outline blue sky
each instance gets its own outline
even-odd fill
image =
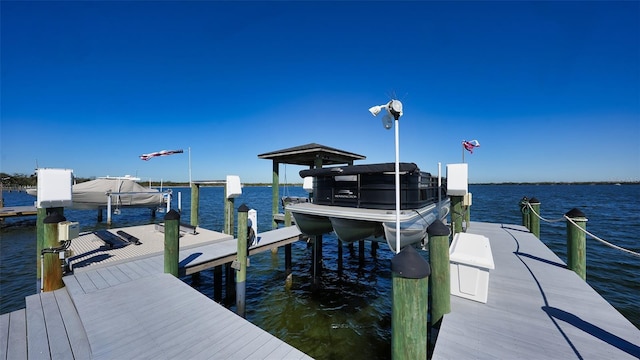
[[[640,181],[640,2],[506,2],[271,2],[69,1],[23,2],[1,1],[1,15],[1,143],[0,172],[31,174],[35,167],[70,168],[79,177],[134,174],[144,179],[188,181],[190,155],[193,180],[221,179],[230,174],[239,175],[243,182],[271,182],[271,161],[258,159],[258,154],[314,142],[367,156],[361,163],[394,162],[394,131],[387,131],[366,109],[396,98],[404,103],[404,115],[400,119],[400,158],[435,174],[438,164],[462,162],[461,140],[477,139],[482,146],[466,156],[471,182],[532,181]],[[141,161],[139,154],[162,150],[184,149],[186,153]],[[282,166],[280,176],[296,182],[300,166]]]

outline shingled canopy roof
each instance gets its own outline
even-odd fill
[[[365,156],[329,147],[315,143],[303,145],[275,151],[257,155],[261,159],[270,159],[279,163],[310,166],[313,166],[316,158],[322,158],[322,165],[343,164],[347,164],[351,163],[355,160],[361,160],[366,158]]]

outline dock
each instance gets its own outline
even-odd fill
[[[28,216],[33,216],[37,215],[37,210],[35,206],[13,206],[9,207],[0,207],[0,219],[3,219],[11,217]]]
[[[490,223],[472,222],[466,232],[485,236],[489,239],[496,269],[490,270],[487,303],[451,296],[451,312],[444,315],[431,359],[514,359],[518,358],[539,359],[640,359],[640,330],[624,317],[586,282],[566,267],[565,263],[523,226]]]
[[[50,292],[44,292],[26,297],[26,308],[0,316],[0,359],[95,359],[140,358],[169,359],[177,358],[210,359],[310,359],[310,357],[213,301],[173,276],[164,273],[164,259],[161,248],[164,234],[152,224],[135,227],[109,230],[115,235],[120,230],[138,238],[142,244],[110,248],[94,233],[83,234],[72,242],[73,255],[71,262],[75,273],[62,277],[66,287]],[[180,267],[182,273],[191,273],[235,259],[237,241],[230,236],[199,228],[193,233],[185,232],[181,234]],[[250,253],[260,252],[303,239],[296,227],[287,227],[258,234],[259,243],[251,249]]]
[[[115,358],[266,359],[311,359],[308,355],[278,339],[203,295],[177,278],[163,273],[162,232],[154,224],[110,230],[114,235],[121,231],[140,240],[141,244],[110,248],[94,233],[83,234],[72,242],[73,256],[71,260],[74,274],[63,277],[65,288],[33,295],[26,298],[26,308],[0,316],[0,359],[111,359]],[[640,331],[576,274],[567,268],[564,262],[523,226],[491,223],[471,222],[466,232],[489,238],[495,269],[490,270],[487,303],[451,296],[451,312],[444,315],[430,359],[494,359],[511,358],[560,359],[640,359]],[[233,261],[238,243],[231,236],[204,229],[181,230],[180,273],[186,275]],[[253,254],[303,239],[296,227],[286,227],[258,234],[259,242],[248,253]]]

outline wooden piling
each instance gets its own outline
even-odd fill
[[[176,211],[172,209],[164,216],[164,273],[172,274],[177,278],[179,275],[179,238],[180,218],[180,214]]]
[[[338,275],[342,275],[343,271],[343,244],[342,240],[338,239],[338,243],[337,248],[338,253],[337,256],[338,256],[337,261],[337,269]]]
[[[236,270],[236,307],[238,315],[244,318],[246,313],[245,305],[246,287],[247,257],[247,235],[248,213],[249,209],[244,203],[238,208],[237,251],[237,261],[238,267]]]
[[[392,284],[392,360],[402,360],[427,359],[427,348],[428,340],[427,325],[428,303],[428,283],[431,270],[428,262],[417,253],[413,246],[406,246],[391,259]]]
[[[431,271],[430,279],[431,283],[431,324],[433,325],[442,319],[443,315],[451,311],[450,300],[450,270],[449,247],[449,238],[450,232],[448,227],[438,219],[427,228],[429,239],[428,243],[429,247],[429,255]]]
[[[285,244],[285,272],[287,276],[291,274],[292,272],[292,246],[291,244],[287,244],[286,246]],[[287,227],[292,226],[292,219],[291,212],[287,210],[285,210],[285,226]]]
[[[222,278],[223,280],[222,271],[222,265],[219,265],[214,267],[213,273],[214,283],[214,300],[218,302],[222,301]]]
[[[566,217],[570,218],[573,222],[567,220],[567,267],[575,272],[584,280],[586,280],[586,233],[582,230],[586,230],[586,225],[587,219],[582,211],[575,208],[565,214]]]
[[[312,279],[314,284],[317,284],[316,276],[320,276],[322,273],[322,266],[323,268],[322,259],[323,255],[322,242],[322,235],[315,235],[314,238],[312,248]]]
[[[234,214],[234,198],[229,198],[227,194],[228,194],[228,184],[225,184],[224,189],[224,233],[230,235],[234,236],[234,221],[235,223]]]
[[[57,212],[53,212],[46,217],[43,221],[44,243],[43,241],[42,281],[42,289],[44,292],[57,290],[64,286],[62,279],[63,271],[61,261],[58,252],[52,251],[46,251],[61,247],[60,246],[58,224],[63,221],[66,221],[66,218]]]
[[[453,224],[453,234],[462,232],[462,224],[464,216],[465,216],[464,211],[463,202],[464,196],[450,196],[451,215],[451,219]]]
[[[198,215],[199,209],[199,185],[192,183],[191,186],[191,202],[190,209],[191,207],[190,214],[190,225],[194,226],[198,226],[199,224],[198,218],[199,214]]]
[[[539,240],[540,237],[540,219],[537,214],[540,214],[540,203],[538,199],[533,196],[529,201],[530,206],[532,211],[529,212],[529,220],[530,232],[534,234]]]
[[[278,225],[276,221],[274,216],[279,213],[279,163],[274,160],[272,164],[272,229],[277,229]]]
[[[42,250],[44,247],[45,240],[44,229],[44,219],[48,216],[55,213],[60,214],[58,215],[63,216],[64,209],[63,207],[43,208],[37,208],[36,229],[36,277],[37,287],[38,293],[41,288],[41,284],[40,284],[42,272],[41,265],[41,260]]]

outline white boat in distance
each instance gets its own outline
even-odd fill
[[[127,175],[123,177],[102,177],[92,180],[72,185],[72,209],[90,210],[91,209],[106,209],[108,205],[109,197],[111,198],[111,205],[113,209],[128,208],[147,208],[155,210],[166,206],[169,192],[160,192],[159,190],[145,187],[137,183],[141,179]],[[37,196],[37,189],[31,189],[26,192],[31,195]]]
[[[376,241],[385,241],[394,252],[396,244],[395,177],[395,163],[378,164],[343,166],[304,170],[299,173],[301,177],[313,176],[313,203],[288,204],[285,208],[291,212],[300,231],[308,235],[318,235],[334,231],[339,239],[348,243],[365,239]],[[427,227],[436,220],[444,220],[450,211],[450,201],[445,194],[446,184],[438,186],[438,178],[420,170],[415,163],[400,163],[400,172],[401,207],[400,216],[400,247],[418,243],[427,244]]]

